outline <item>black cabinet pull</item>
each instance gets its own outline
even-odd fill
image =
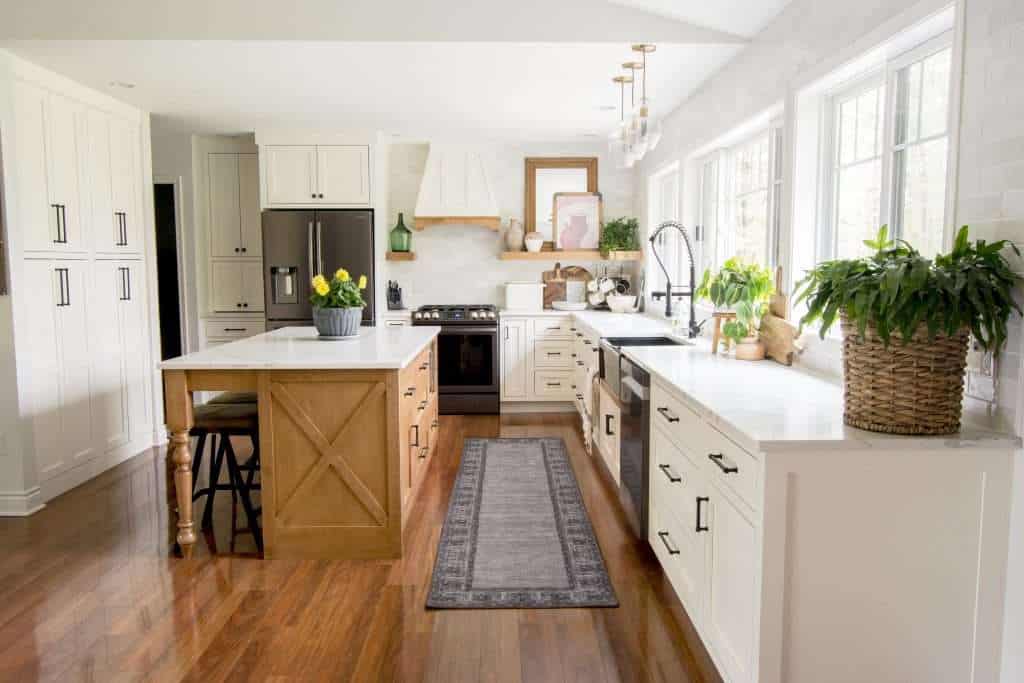
[[[245,332],[247,328],[224,328],[223,331],[228,332]]]
[[[740,472],[737,466],[733,464],[727,465],[724,462],[724,455],[721,453],[709,453],[708,458],[720,468],[723,473],[727,474]]]
[[[56,268],[55,271],[58,277],[59,297],[57,307],[65,307],[70,306],[68,271],[68,268]]]
[[[126,212],[115,212],[115,219],[117,230],[117,236],[115,246],[127,246]]]
[[[614,432],[611,431],[610,422],[614,417],[613,415],[607,414],[605,416],[605,431],[606,435],[611,436],[615,436]]]
[[[415,391],[415,387],[410,387],[402,394],[406,397],[411,397],[414,395]]]
[[[672,414],[667,407],[658,407],[657,410],[668,422],[672,423],[679,422],[679,417]]]
[[[658,466],[663,472],[670,482],[675,483],[681,483],[682,481],[681,477],[672,473],[670,465],[666,464],[662,464]]]
[[[551,356],[560,356],[561,354],[561,352],[546,352],[546,355],[550,357]]]
[[[423,400],[425,401],[421,401],[417,408],[418,411],[422,411],[426,408],[427,402],[427,401]]]
[[[666,548],[670,555],[680,554],[680,550],[669,544],[669,533],[662,531],[657,533],[659,537]]]
[[[705,532],[709,531],[709,527],[702,524],[702,504],[709,502],[709,498],[698,496],[696,499],[696,532]]]
[[[579,400],[583,400],[583,395],[579,393],[576,394],[576,399]]]
[[[419,439],[419,425],[412,425],[413,429],[415,429],[415,441],[411,445],[415,447],[420,446]]]
[[[430,450],[426,447],[422,447],[424,448],[421,448],[418,456],[419,459],[425,459],[429,451]]]
[[[129,269],[126,267],[119,267],[118,269],[121,279],[121,293],[119,297],[121,301],[126,301],[130,300],[130,282]]]
[[[439,427],[439,422],[438,420],[434,420],[431,424],[431,429],[435,429]]]
[[[548,387],[557,387],[561,386],[561,382],[548,382],[546,383]]]
[[[578,366],[583,366],[585,362],[577,360],[576,362]]]
[[[52,241],[57,244],[67,244],[66,211],[65,205],[61,204],[51,204],[51,208],[55,209],[56,225],[56,238]]]

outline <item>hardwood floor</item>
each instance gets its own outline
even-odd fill
[[[569,415],[517,416],[442,416],[440,445],[405,538],[407,555],[400,561],[265,561],[252,557],[252,539],[239,535],[235,555],[212,553],[230,547],[231,496],[220,495],[215,511],[215,532],[198,541],[194,560],[170,558],[163,453],[155,450],[139,456],[58,499],[33,517],[0,521],[0,680],[136,681],[221,680],[300,681],[624,681],[701,681],[718,679],[650,550],[632,538],[607,482],[585,452]],[[565,440],[621,606],[615,609],[437,611],[424,609],[435,552],[465,436],[560,436]]]

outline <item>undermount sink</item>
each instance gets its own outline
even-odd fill
[[[655,336],[651,337],[610,337],[605,340],[610,346],[617,347],[647,347],[670,346],[692,346],[693,342],[681,339],[673,338],[666,336]]]

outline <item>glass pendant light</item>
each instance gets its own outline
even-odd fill
[[[641,77],[641,96],[635,114],[639,138],[638,149],[642,149],[641,155],[654,148],[660,140],[660,125],[658,129],[657,137],[652,142],[652,132],[654,127],[649,114],[649,102],[646,95],[646,75],[647,71],[646,62],[647,55],[655,51],[656,45],[641,43],[632,45],[632,50],[642,55],[639,70],[643,71]]]
[[[609,137],[609,149],[618,167],[625,168],[631,168],[634,162],[630,152],[630,122],[626,121],[624,101],[625,85],[634,83],[632,76],[618,75],[611,80],[620,86],[620,121],[618,125]]]

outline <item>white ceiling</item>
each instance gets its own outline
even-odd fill
[[[634,41],[656,42],[659,50],[649,57],[648,90],[655,115],[665,115],[741,49],[758,18],[776,13],[785,0],[723,0],[717,5],[701,0],[516,0],[441,0],[434,2],[403,0],[308,0],[298,3],[263,0],[180,0],[174,3],[140,3],[135,0],[98,0],[88,3],[38,0],[11,5],[0,31],[0,45],[29,60],[155,113],[162,125],[200,133],[242,133],[270,127],[295,126],[324,129],[371,128],[413,137],[451,136],[501,140],[569,140],[607,133],[618,119],[618,91],[609,79],[620,72],[621,62],[637,57],[628,47]],[[136,84],[131,90],[110,85],[112,81]],[[686,18],[665,18],[669,8]],[[645,7],[623,7],[621,3],[643,3]]]
[[[691,24],[719,30],[746,37],[752,37],[769,23],[791,0],[714,0],[702,2],[695,2],[691,0],[609,0],[612,4],[638,9]]]

